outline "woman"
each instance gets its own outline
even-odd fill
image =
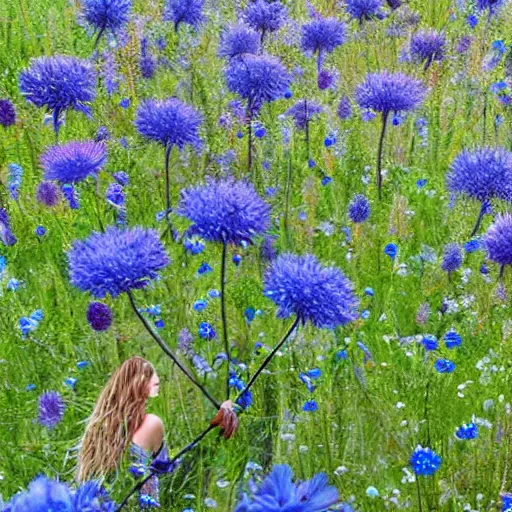
[[[165,433],[162,421],[157,415],[145,413],[147,398],[159,396],[159,378],[152,364],[141,357],[132,357],[123,363],[114,373],[105,386],[98,399],[88,423],[81,443],[77,466],[76,479],[80,482],[95,478],[104,477],[111,472],[118,469],[125,452],[129,448],[131,459],[137,465],[148,468],[152,460],[166,453],[164,438]],[[222,403],[221,408],[211,424],[220,427],[224,437],[229,438],[236,430],[238,423],[231,400]],[[141,492],[148,495],[158,502],[158,478],[154,476],[142,487]]]

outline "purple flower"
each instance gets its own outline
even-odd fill
[[[106,162],[106,146],[102,143],[97,143],[93,141],[75,141],[60,145],[49,147],[41,157],[41,165],[44,170],[44,179],[58,181],[61,183],[76,183],[86,179],[90,175],[96,176]]]
[[[481,11],[485,10],[489,10],[489,15],[495,14],[498,10],[499,8],[505,4],[506,0],[477,0],[476,5],[477,9]]]
[[[444,34],[432,30],[424,31],[422,30],[417,32],[411,37],[410,46],[410,53],[413,59],[414,60],[421,63],[425,62],[424,70],[426,69],[435,61],[439,61],[443,60],[446,43],[446,39]]]
[[[337,110],[337,114],[340,119],[343,120],[349,119],[352,115],[352,109],[350,101],[348,97],[347,96],[343,96],[340,100]]]
[[[108,95],[111,96],[119,90],[119,83],[121,79],[118,73],[118,69],[115,57],[114,52],[111,51],[104,54],[104,61],[103,66],[100,73],[101,74],[102,82],[106,90]]]
[[[147,100],[140,104],[137,111],[135,124],[139,133],[148,139],[154,140],[166,146],[176,146],[182,151],[186,145],[190,145],[196,148],[200,148],[201,142],[198,132],[202,119],[201,115],[192,107],[175,98],[170,98],[163,100]]]
[[[242,15],[245,23],[261,34],[262,41],[266,33],[278,31],[277,30],[282,26],[286,19],[287,15],[287,8],[277,0],[269,2],[265,0],[255,0],[246,8]]]
[[[116,207],[123,207],[125,203],[125,198],[123,188],[119,183],[111,183],[108,187],[105,194],[107,201]]]
[[[274,246],[275,237],[270,235],[266,235],[263,240],[260,249],[260,255],[263,261],[270,262],[274,260],[277,256],[277,252]]]
[[[38,186],[36,194],[37,201],[42,204],[48,207],[52,207],[57,205],[60,201],[60,195],[58,187],[54,183],[47,181],[42,181]]]
[[[0,125],[7,127],[15,124],[16,120],[16,112],[14,106],[10,100],[6,99],[0,99]]]
[[[463,259],[463,255],[461,247],[456,243],[450,243],[445,246],[444,251],[442,265],[443,270],[449,273],[456,271],[462,265]]]
[[[58,132],[59,124],[59,114],[63,111],[69,109],[79,110],[90,116],[90,110],[87,104],[95,99],[96,91],[96,73],[91,62],[70,56],[39,57],[31,60],[29,68],[21,72],[19,82],[21,92],[28,101],[39,107],[45,107],[49,111],[53,111],[55,132]]]
[[[222,57],[232,58],[244,54],[255,54],[259,53],[260,47],[260,37],[258,33],[242,24],[238,24],[225,30],[221,36],[219,48],[219,56]]]
[[[291,82],[291,79],[286,70],[277,58],[263,55],[252,55],[248,54],[232,61],[225,72],[227,85],[230,91],[238,94],[248,102],[249,109],[254,113],[258,111],[264,103],[271,102],[283,97]]]
[[[512,153],[503,148],[484,147],[473,150],[463,150],[454,160],[447,175],[447,181],[448,189],[453,193],[463,194],[483,202],[496,198],[512,202]]]
[[[50,480],[43,476],[39,476],[30,483],[27,491],[15,495],[4,510],[8,512],[37,511],[57,510],[64,511],[74,511],[71,494],[70,490],[66,484]]]
[[[113,176],[117,183],[124,187],[129,185],[129,176],[126,172],[122,171],[118,171],[113,174]]]
[[[295,313],[304,324],[309,321],[318,328],[333,328],[339,325],[343,325],[357,319],[358,300],[353,291],[353,285],[337,267],[325,267],[311,253],[303,256],[287,253],[278,257],[266,272],[264,294],[279,306],[278,317],[286,318]]]
[[[328,88],[333,84],[334,80],[334,76],[328,71],[324,69],[318,73],[317,81],[317,85],[320,90],[324,90]]]
[[[91,302],[88,307],[86,315],[88,321],[93,330],[98,331],[105,331],[111,326],[112,322],[112,312],[110,308],[105,304],[100,302]]]
[[[368,74],[365,81],[356,88],[356,100],[362,109],[370,109],[377,112],[388,113],[392,111],[397,112],[401,112],[410,111],[416,108],[424,99],[427,91],[421,81],[400,72],[394,73],[385,72],[373,73]]]
[[[102,33],[108,30],[115,32],[124,26],[128,22],[132,4],[131,0],[83,0],[82,5],[82,11],[86,21],[98,31]]]
[[[110,138],[110,134],[108,128],[105,126],[99,126],[97,130],[94,139],[95,142],[101,142],[109,139]]]
[[[393,10],[395,10],[399,8],[402,4],[402,0],[386,0],[389,7]]]
[[[344,23],[333,18],[318,18],[302,26],[302,33],[301,46],[304,51],[309,51],[313,53],[333,52],[335,48],[343,44],[346,39],[346,28]]]
[[[371,212],[369,200],[363,195],[359,194],[354,196],[351,201],[348,208],[348,215],[351,221],[355,223],[361,223],[367,220]]]
[[[289,465],[275,465],[270,474],[261,484],[251,497],[245,493],[233,512],[278,512],[286,510],[292,512],[323,512],[333,505],[338,501],[338,492],[336,488],[328,485],[328,479],[326,473],[319,473],[309,480],[299,483],[293,483],[293,473]]]
[[[63,195],[67,201],[71,209],[79,209],[79,197],[74,185],[66,183],[61,186],[61,190]]]
[[[39,400],[39,420],[40,424],[50,429],[54,428],[63,418],[65,407],[62,397],[57,391],[49,391],[40,395]]]
[[[164,20],[173,22],[174,24],[175,31],[177,31],[180,23],[188,24],[196,28],[197,28],[203,19],[203,14],[202,12],[204,4],[204,0],[166,0],[164,7]]]
[[[472,37],[465,35],[467,36],[462,36],[459,40],[457,44],[456,51],[461,54],[466,53],[469,49],[471,45],[472,41]]]
[[[5,208],[0,208],[0,241],[2,241],[4,245],[9,246],[16,244],[17,240],[11,229],[9,216]]]
[[[156,58],[149,50],[148,45],[148,41],[146,37],[141,39],[141,49],[139,63],[139,67],[142,77],[146,79],[151,79],[154,75],[156,71],[157,67],[157,62]]]
[[[484,237],[484,245],[488,255],[489,259],[497,263],[502,266],[507,265],[512,265],[512,217],[507,211],[506,213],[498,215],[493,223],[489,228]]]
[[[245,242],[251,242],[253,237],[264,232],[270,225],[270,207],[256,192],[252,184],[228,178],[223,180],[208,180],[206,184],[187,189],[183,191],[178,213],[190,219],[193,223],[189,229],[187,235],[197,235],[206,240],[240,245]]]
[[[346,11],[352,18],[357,19],[361,23],[365,20],[370,20],[375,17],[380,18],[384,17],[380,10],[383,4],[383,0],[347,0],[346,7]]]
[[[313,101],[303,100],[299,100],[291,107],[285,112],[285,115],[293,117],[295,124],[296,128],[300,130],[304,130],[313,117],[323,111],[322,107]]]
[[[76,241],[68,252],[68,258],[71,283],[83,291],[87,291],[97,298],[102,298],[109,294],[114,298],[121,293],[147,286],[151,280],[158,276],[158,271],[169,265],[169,259],[156,231],[136,227],[128,229],[120,229],[110,225],[104,233],[94,233],[87,239],[83,241]]]

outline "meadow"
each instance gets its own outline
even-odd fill
[[[40,475],[73,484],[77,447],[99,393],[114,370],[127,358],[138,354],[154,364],[161,379],[160,396],[149,401],[148,411],[162,417],[171,456],[193,440],[215,415],[215,409],[155,342],[147,327],[161,337],[211,395],[221,402],[226,395],[226,339],[240,392],[286,332],[290,336],[252,386],[249,406],[239,413],[240,429],[228,440],[214,430],[184,456],[178,468],[160,478],[160,507],[169,511],[235,511],[242,492],[251,493],[276,464],[289,464],[297,480],[305,481],[324,471],[339,497],[325,508],[304,504],[241,511],[478,511],[509,510],[505,493],[512,492],[510,457],[512,426],[511,366],[512,220],[507,216],[512,198],[512,5],[510,1],[434,0],[387,1],[281,0],[286,9],[277,29],[257,32],[258,51],[226,56],[227,34],[239,20],[249,27],[252,1],[133,0],[128,18],[115,30],[100,30],[84,18],[85,0],[3,0],[0,4],[0,97],[15,106],[13,123],[5,103],[0,110],[0,506]],[[69,257],[76,243],[111,227],[125,232],[137,226],[153,230],[170,260],[142,284],[101,284],[94,267],[72,279]],[[56,109],[34,103],[36,85],[20,79],[38,57],[69,55],[84,60],[95,75],[92,100]],[[96,172],[69,181],[50,175],[51,149],[75,141],[94,141],[105,154]],[[308,271],[269,284],[272,267],[285,254],[313,254],[324,267],[338,267],[348,281],[333,280],[333,289],[321,279],[308,281]],[[144,113],[145,100],[166,100],[193,108],[172,128],[177,141],[161,144],[165,121],[154,104]],[[344,38],[329,41],[323,28],[315,35],[326,50],[306,51],[303,25],[332,17],[343,24]],[[40,396],[49,390],[59,393],[64,405],[63,417],[50,426],[41,421]],[[232,202],[253,201],[251,193],[266,205],[237,210],[222,233],[211,226]],[[86,312],[96,300],[108,306],[113,317],[104,330],[94,329]],[[187,207],[185,192],[224,181],[228,187]],[[118,504],[136,482],[127,470],[109,490]],[[410,462],[416,447],[430,448],[440,458],[419,469]],[[432,41],[413,46],[414,34],[433,29],[443,44],[423,57]],[[60,82],[62,101],[83,85],[71,77]],[[254,82],[244,86],[244,72],[271,56]],[[392,83],[363,85],[371,74],[388,71]],[[376,9],[359,20],[349,9],[357,4]],[[136,263],[125,258],[135,268],[151,265],[140,247]],[[182,21],[173,20],[171,6],[179,4],[186,10]],[[89,4],[128,4],[120,0],[89,0]],[[198,4],[202,18],[185,21]],[[275,290],[287,295],[287,304],[279,303]],[[138,510],[136,496],[125,510]],[[123,255],[113,257],[123,273]],[[93,293],[93,283],[111,293]],[[166,194],[166,155],[170,190]]]

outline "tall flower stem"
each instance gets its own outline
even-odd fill
[[[154,331],[149,323],[140,312],[136,306],[132,292],[130,289],[127,293],[133,310],[148,332],[164,352],[180,369],[186,376],[202,393],[212,404],[215,408],[220,409],[220,404],[208,391],[202,384],[198,382],[188,369],[183,365],[161,337]]]
[[[270,362],[274,356],[284,344],[295,329],[299,325],[300,318],[296,317],[293,323],[280,341],[272,351],[265,359],[252,377],[249,382],[242,391],[238,394],[236,401],[237,401],[250,389],[261,373]]]
[[[221,267],[221,313],[223,329],[223,336],[224,348],[226,353],[227,359],[226,393],[227,400],[228,398],[229,400],[230,392],[229,380],[230,376],[230,354],[228,338],[227,319],[226,315],[225,298],[226,269],[227,244],[224,240],[223,245]]]
[[[60,127],[59,118],[61,110],[60,108],[56,108],[54,109],[52,119],[53,117],[53,124],[55,135],[55,140],[56,144],[58,143],[59,135],[59,131]]]
[[[473,229],[470,235],[470,237],[472,237],[476,234],[480,227],[481,223],[482,220],[488,205],[488,203],[484,201],[482,204],[477,220]]]
[[[167,144],[165,152],[165,172],[166,194],[166,210],[167,212],[171,209],[170,187],[169,164],[171,151],[172,151],[172,144]],[[167,213],[166,216],[167,218]]]
[[[291,181],[292,167],[291,152],[289,148],[287,152],[288,153],[287,174],[286,178],[285,191],[285,202],[284,221],[284,225],[286,237],[286,242],[288,247],[290,241],[289,226],[289,208],[291,188]]]
[[[382,198],[382,176],[381,171],[382,167],[382,163],[383,143],[385,136],[387,121],[389,115],[389,111],[382,112],[382,125],[381,132],[379,140],[377,156],[377,177],[378,197],[380,201]]]
[[[248,121],[248,149],[247,166],[248,174],[250,174],[252,170],[252,120],[251,107],[249,106],[247,115]]]
[[[102,27],[96,36],[93,48],[93,53],[97,50],[100,40],[106,28]]]
[[[416,477],[417,494],[418,500],[418,511],[421,512],[423,511],[422,506],[421,493],[419,480],[419,476],[417,474]]]

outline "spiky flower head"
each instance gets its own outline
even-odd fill
[[[225,72],[227,84],[230,91],[239,94],[242,98],[246,99],[252,112],[257,112],[264,103],[274,101],[284,96],[291,82],[291,79],[286,70],[279,60],[275,57],[260,55],[244,55],[230,63]]]
[[[512,216],[507,212],[497,216],[495,220],[486,233],[484,237],[484,245],[487,251],[489,259],[501,265],[512,265]]]
[[[346,7],[346,12],[353,18],[359,20],[361,23],[365,20],[371,20],[372,18],[379,17],[379,18],[383,16],[383,14],[380,9],[382,8],[383,4],[383,0],[347,0]]]
[[[17,237],[13,234],[10,223],[10,218],[8,213],[6,209],[0,207],[0,240],[4,245],[9,246],[15,245],[17,242]]]
[[[15,124],[16,120],[16,112],[14,106],[10,100],[6,99],[0,99],[0,124],[4,127],[8,127]]]
[[[333,52],[335,48],[343,44],[346,39],[346,28],[344,23],[334,18],[317,18],[310,22],[303,25],[302,30],[301,46],[304,51],[309,51],[315,53],[327,52],[329,53]]]
[[[137,129],[141,135],[148,139],[156,141],[166,146],[176,146],[182,151],[187,144],[197,148],[201,147],[201,140],[198,133],[202,120],[202,116],[192,107],[175,98],[169,98],[164,100],[158,100],[150,99],[141,103],[137,110],[135,124]]]
[[[340,100],[337,110],[337,114],[338,116],[341,120],[345,120],[350,118],[352,114],[352,107],[349,99],[347,96],[343,96]]]
[[[61,183],[76,183],[84,180],[90,175],[96,176],[106,163],[107,158],[106,151],[106,147],[103,143],[99,143],[92,141],[73,141],[62,145],[50,146],[40,158],[42,168],[44,169],[44,179],[57,181]]]
[[[458,154],[454,160],[447,175],[447,186],[452,193],[465,195],[483,202],[495,198],[512,201],[512,153],[503,148],[484,147],[471,150],[465,149]]]
[[[71,493],[69,487],[64,483],[50,480],[45,476],[39,476],[30,483],[27,491],[15,495],[4,510],[10,512],[59,510],[72,512],[74,509],[72,503]]]
[[[416,475],[430,475],[435,473],[439,469],[441,462],[441,458],[429,448],[424,448],[420,445],[418,445],[411,456],[410,463]]]
[[[128,22],[132,5],[132,0],[82,0],[82,12],[86,21],[98,31],[104,32],[108,30],[115,32],[122,28]]]
[[[479,11],[489,10],[489,15],[495,14],[502,6],[504,6],[507,0],[476,0],[476,6]]]
[[[60,200],[60,193],[58,187],[52,182],[46,181],[42,181],[38,186],[36,194],[37,201],[42,204],[48,207],[52,207],[57,205]]]
[[[457,270],[462,265],[463,259],[463,254],[462,249],[459,244],[455,243],[450,243],[445,246],[444,251],[442,265],[442,269],[447,272],[453,272]]]
[[[176,31],[181,23],[187,24],[197,29],[200,24],[203,20],[203,14],[204,0],[166,0],[164,8],[164,20],[173,22]]]
[[[109,328],[112,323],[112,317],[113,317],[111,309],[106,304],[99,302],[91,302],[88,307],[86,315],[88,322],[93,330],[98,331],[105,331]]]
[[[358,194],[353,197],[349,205],[348,210],[348,215],[351,221],[355,223],[361,223],[366,221],[369,217],[371,211],[370,204],[369,200],[362,194]]]
[[[286,318],[293,314],[297,315],[303,324],[310,322],[318,328],[334,328],[339,325],[343,325],[357,318],[358,300],[353,291],[353,285],[337,267],[326,267],[320,263],[314,255],[309,254],[302,256],[286,253],[281,255],[272,263],[265,276],[265,285],[264,294],[279,306],[278,317]]]
[[[356,99],[360,107],[364,109],[369,109],[386,114],[392,111],[397,112],[403,112],[413,110],[421,104],[426,95],[426,89],[422,82],[410,76],[400,72],[392,73],[386,71],[368,74],[364,82],[357,86],[356,91]]]
[[[287,9],[281,2],[277,1],[267,2],[267,0],[256,0],[248,5],[248,6],[242,14],[244,22],[255,30],[263,34],[276,31],[281,27],[286,20],[287,16]]]
[[[270,219],[270,207],[257,193],[252,184],[244,181],[236,181],[231,178],[220,180],[209,179],[206,184],[183,190],[178,213],[188,218],[193,223],[188,231],[188,235],[198,235],[207,241],[228,243],[239,245],[245,242],[252,242],[253,237],[264,232],[269,227]]]
[[[260,49],[260,37],[257,32],[242,24],[239,24],[228,28],[222,33],[219,48],[219,56],[222,57],[233,58],[240,55],[247,54],[257,54]]]
[[[89,115],[90,111],[88,103],[94,100],[96,93],[96,73],[91,62],[74,57],[58,55],[49,57],[44,56],[31,60],[28,68],[20,73],[20,90],[27,100],[38,107],[46,107],[48,111],[55,111],[59,112],[69,109],[79,110]]]
[[[313,117],[317,115],[323,111],[323,109],[320,105],[313,101],[305,100],[304,99],[298,101],[291,107],[285,112],[285,115],[290,116],[294,119],[294,122],[297,129],[302,130],[306,128],[307,123],[311,121]]]
[[[427,68],[433,61],[443,61],[446,43],[446,39],[444,34],[433,30],[421,30],[412,35],[410,42],[410,54],[413,60],[421,63],[425,61],[425,68]]]
[[[293,483],[293,472],[289,465],[275,465],[270,474],[266,477],[251,497],[244,493],[234,512],[278,512],[286,510],[292,512],[324,512],[338,501],[338,493],[336,487],[328,485],[328,479],[326,473],[319,473],[309,480],[299,483]]]
[[[51,429],[55,427],[62,419],[64,414],[65,408],[64,402],[61,395],[55,391],[49,391],[40,395],[39,400],[39,423],[44,426]]]
[[[104,233],[94,233],[84,241],[75,241],[68,253],[69,270],[71,283],[81,290],[90,292],[93,296],[99,299],[103,298],[108,294],[115,297],[124,292],[145,287],[153,279],[158,278],[158,272],[169,264],[169,259],[156,231],[139,227],[125,229],[109,226]]]

